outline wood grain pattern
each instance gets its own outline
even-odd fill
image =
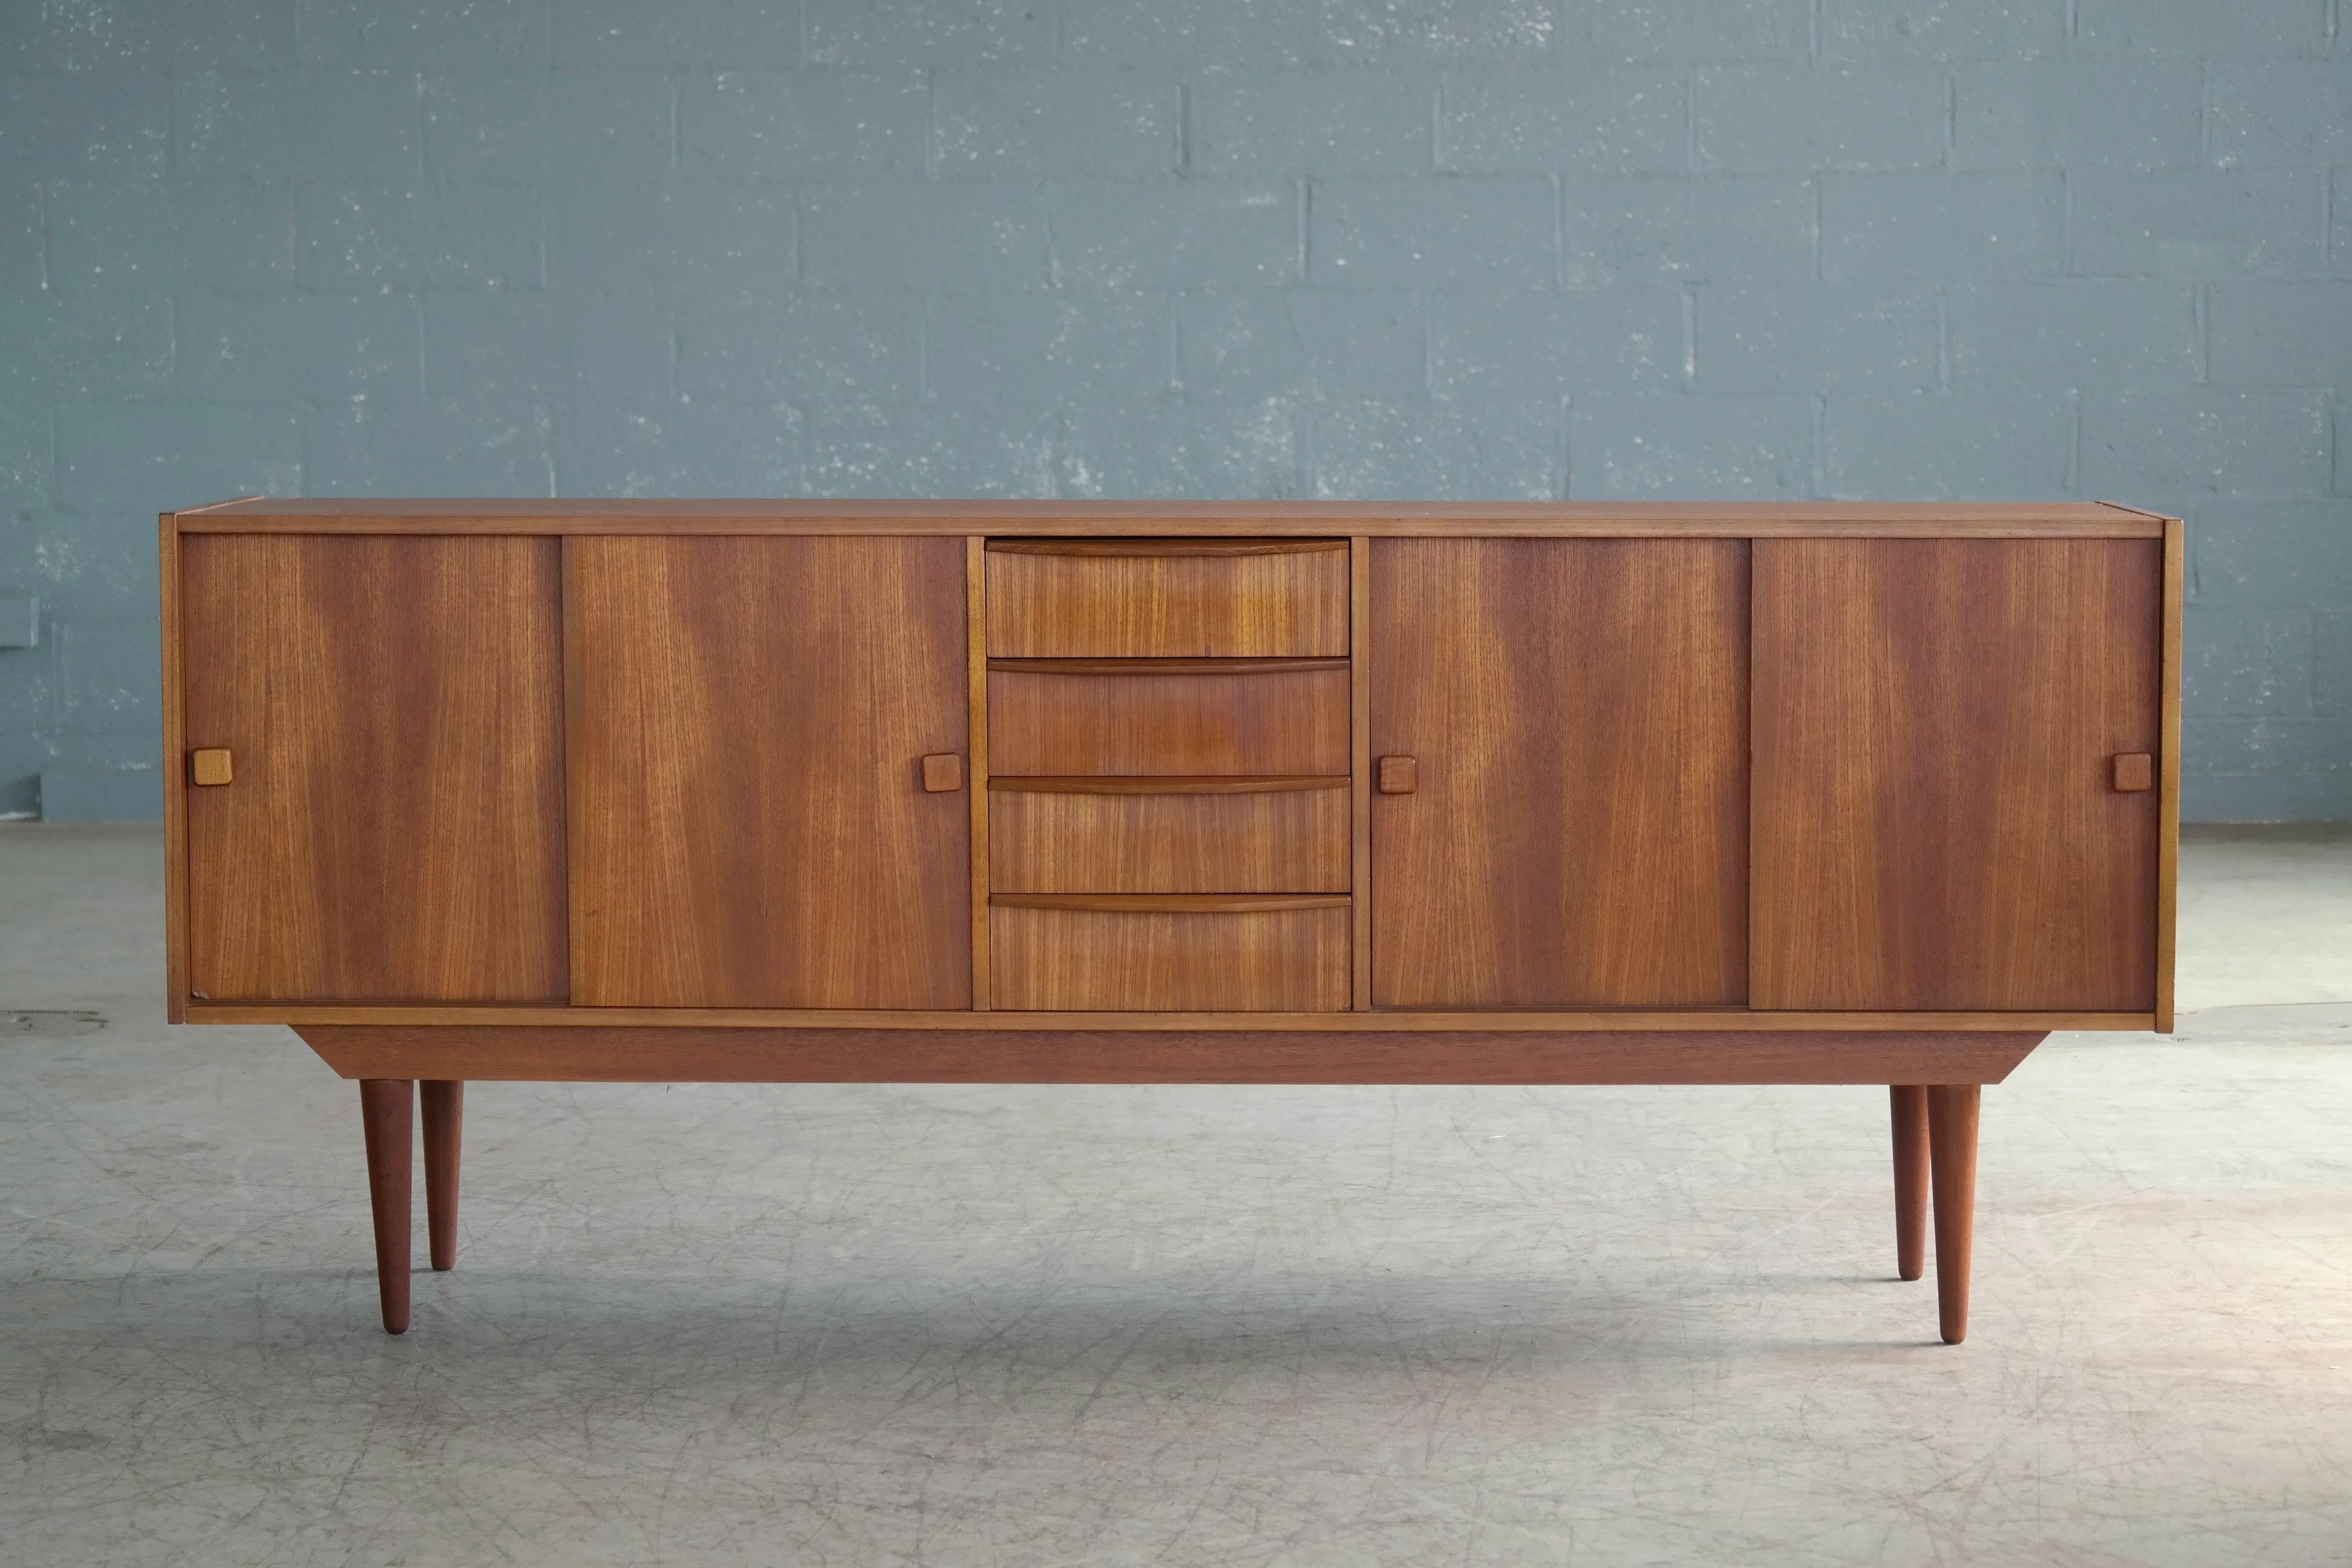
[[[1063,675],[991,670],[989,716],[992,766],[998,773],[1018,775],[1343,774],[1349,768],[1349,672],[1344,667],[1297,672],[1194,673],[1139,675]]]
[[[234,763],[232,752],[226,748],[197,748],[188,752],[188,782],[194,785],[205,787],[225,786],[234,782]]]
[[[1418,785],[1418,768],[1416,760],[1410,756],[1391,755],[1379,758],[1377,772],[1377,789],[1381,795],[1410,795],[1417,792]]]
[[[1370,721],[1372,693],[1370,638],[1370,540],[1360,535],[1349,539],[1350,760],[1351,784],[1350,816],[1351,886],[1355,891],[1351,941],[1351,1011],[1366,1012],[1372,1006],[1371,973]]]
[[[1348,571],[1344,540],[1304,542],[1156,540],[1084,542],[1081,545],[1003,541],[989,554],[988,651],[994,657],[1105,657],[1344,655],[1347,650]]]
[[[1500,1034],[1478,1029],[1406,1037],[1357,1028],[1360,1016],[1331,1014],[1328,1032],[1304,1035],[1277,1027],[1213,1032],[1178,1030],[1041,1030],[999,1019],[968,1032],[911,1031],[849,1027],[815,1030],[360,1026],[304,1026],[299,1035],[343,1078],[402,1075],[520,1081],[1473,1084],[1876,1084],[1899,1079],[2000,1083],[2043,1037],[2042,1033],[1957,1034],[1909,1031],[1775,1034],[1732,1029],[1690,1034],[1633,1031]]]
[[[959,791],[963,787],[962,758],[955,753],[931,753],[921,758],[919,773],[922,789],[927,793],[937,794]]]
[[[991,887],[1000,892],[1232,893],[1245,892],[1346,892],[1350,879],[1349,779],[1340,776],[1305,781],[1313,787],[1199,789],[1188,785],[1298,781],[1164,780],[1178,788],[1165,792],[1007,788],[1023,781],[997,780],[992,783]],[[1109,783],[1148,786],[1163,781],[1131,777]],[[1101,781],[1053,781],[1093,785]]]
[[[558,547],[552,539],[200,536],[183,541],[185,742],[235,752],[236,782],[185,794],[191,995],[226,998],[484,1001],[562,999],[566,994]]]
[[[404,1333],[411,1320],[411,1268],[414,1138],[414,1083],[406,1079],[368,1075],[360,1082],[363,1135],[383,1327],[388,1334]]]
[[[2144,752],[2119,753],[2111,760],[2111,786],[2118,792],[2130,793],[2147,791],[2153,787],[2155,776],[2154,760],[2151,754]]]
[[[2159,670],[2158,830],[2156,923],[2156,1031],[2168,1033],[2174,1029],[2181,726],[2181,668],[2185,580],[2185,531],[2181,519],[2163,519],[2162,648]]]
[[[995,1004],[998,1011],[1076,1009],[1129,1011],[1191,1008],[1267,1012],[1342,1012],[1349,1006],[1350,913],[1344,900],[1323,900],[1323,907],[1129,909],[1031,907],[1039,898],[995,895],[992,910]]]
[[[2116,794],[2106,776],[2112,754],[2157,749],[2161,557],[2153,544],[2122,542],[1770,542],[1756,545],[1754,1005],[1790,1008],[2148,1010],[2155,1004],[2158,808],[2154,794]]]
[[[668,500],[272,499],[237,503],[197,516],[182,509],[185,531],[458,532],[593,534],[997,534],[1052,538],[1185,536],[1234,538],[1357,535],[1388,537],[1508,536],[1686,537],[2161,537],[2161,519],[2095,503],[1655,502],[1388,502]]]
[[[1746,992],[1747,545],[1737,541],[1384,541],[1372,547],[1373,752],[1410,755],[1418,763],[1416,793],[1372,796],[1374,997],[1381,1005],[1475,1007],[1672,1006],[1739,1002]]]
[[[585,1005],[961,1008],[971,1003],[969,807],[964,799],[919,788],[915,760],[963,746],[967,737],[964,547],[954,540],[712,538],[577,540],[572,558],[576,697],[573,996]]]
[[[186,1022],[189,944],[188,872],[185,816],[186,776],[166,767],[162,782],[164,847],[165,999],[167,1023]],[[183,593],[178,513],[159,514],[160,701],[163,756],[171,759],[185,752],[184,682],[181,652]]]
[[[989,800],[992,771],[988,752],[985,637],[986,615],[985,538],[973,534],[966,539],[966,615],[964,627],[966,647],[968,752],[971,761],[969,897],[972,1009],[985,1013],[991,1006],[988,898],[990,889],[991,838]]]

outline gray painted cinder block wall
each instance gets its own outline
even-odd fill
[[[2186,742],[2191,819],[2352,817],[2352,61],[2335,0],[6,0],[0,7],[0,595],[42,595],[42,646],[0,653],[0,806],[28,807],[38,774],[56,816],[152,812],[158,762],[152,513],[242,491],[353,494],[2117,498],[2192,519]]]

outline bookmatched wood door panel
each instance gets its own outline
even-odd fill
[[[2158,751],[2162,554],[2155,541],[1759,541],[1755,548],[1756,662],[1754,1006],[1835,1009],[2148,1009],[2155,1002],[2159,793],[2116,790],[2114,757]]]
[[[190,991],[207,1000],[548,1001],[566,994],[561,633],[557,540],[540,538],[204,535],[181,542],[184,732],[189,747],[225,749],[235,761],[226,784],[188,790],[185,800]]]
[[[1350,884],[1349,778],[1342,776],[1292,779],[994,779],[990,789],[992,887],[1001,892],[1257,893],[1345,892]]]
[[[988,545],[988,650],[992,657],[1344,655],[1348,650],[1349,578],[1347,540],[997,540]]]
[[[1305,668],[1206,667],[1149,671],[1138,660],[1136,672],[1045,673],[1006,668],[1003,661],[992,661],[989,676],[991,770],[994,775],[1339,775],[1349,773],[1349,671],[1343,660]]]
[[[1665,1006],[1738,1004],[1747,993],[1748,543],[1737,540],[1430,540],[1372,542],[1370,626],[1360,631],[1372,671],[1370,752],[1382,758],[1383,792],[1370,795],[1373,1003],[1412,1007]],[[1385,790],[1410,773],[1412,789]]]
[[[992,902],[993,1006],[1002,1010],[1339,1012],[1349,1007],[1350,913],[1347,899],[1234,900],[1212,897],[1074,900],[1061,907],[998,894]]]
[[[961,791],[927,792],[925,757],[966,751],[965,547],[957,540],[709,537],[572,540],[568,581],[572,773],[573,993],[589,1005],[961,1008],[971,1002],[969,800]]]

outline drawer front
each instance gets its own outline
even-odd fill
[[[1348,652],[1349,557],[1345,540],[1239,541],[992,541],[987,552],[987,652],[997,657],[1149,657],[1336,656]]]
[[[1178,899],[1137,900],[1133,908],[1104,908],[1102,899],[1056,907],[1042,896],[1010,896],[991,900],[992,1004],[998,1010],[1338,1012],[1350,1005],[1350,911],[1344,898],[1316,900],[1202,899],[1187,907]]]
[[[1348,778],[1343,776],[1292,780],[1135,780],[1131,790],[1112,780],[992,780],[989,805],[991,886],[1001,892],[1088,893],[1328,893],[1348,891],[1351,874]]]
[[[991,772],[1006,776],[1244,775],[1343,774],[1349,772],[1349,672],[1343,660],[1300,668],[1238,669],[1229,666],[1129,673],[1021,671],[992,659],[988,679]]]

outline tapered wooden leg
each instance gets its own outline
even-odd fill
[[[1930,1180],[1927,1090],[1924,1086],[1896,1085],[1890,1088],[1895,1220],[1899,1278],[1905,1280],[1919,1280],[1924,1272]]]
[[[1937,1085],[1927,1089],[1931,1156],[1939,1322],[1943,1342],[1955,1344],[1964,1342],[1967,1331],[1981,1085]]]
[[[407,1080],[361,1079],[360,1084],[383,1321],[388,1334],[404,1333],[410,1320],[411,1193],[413,1175],[413,1081]]]
[[[423,1080],[421,1089],[429,1250],[432,1269],[446,1272],[454,1268],[457,1244],[464,1084],[461,1080]]]

